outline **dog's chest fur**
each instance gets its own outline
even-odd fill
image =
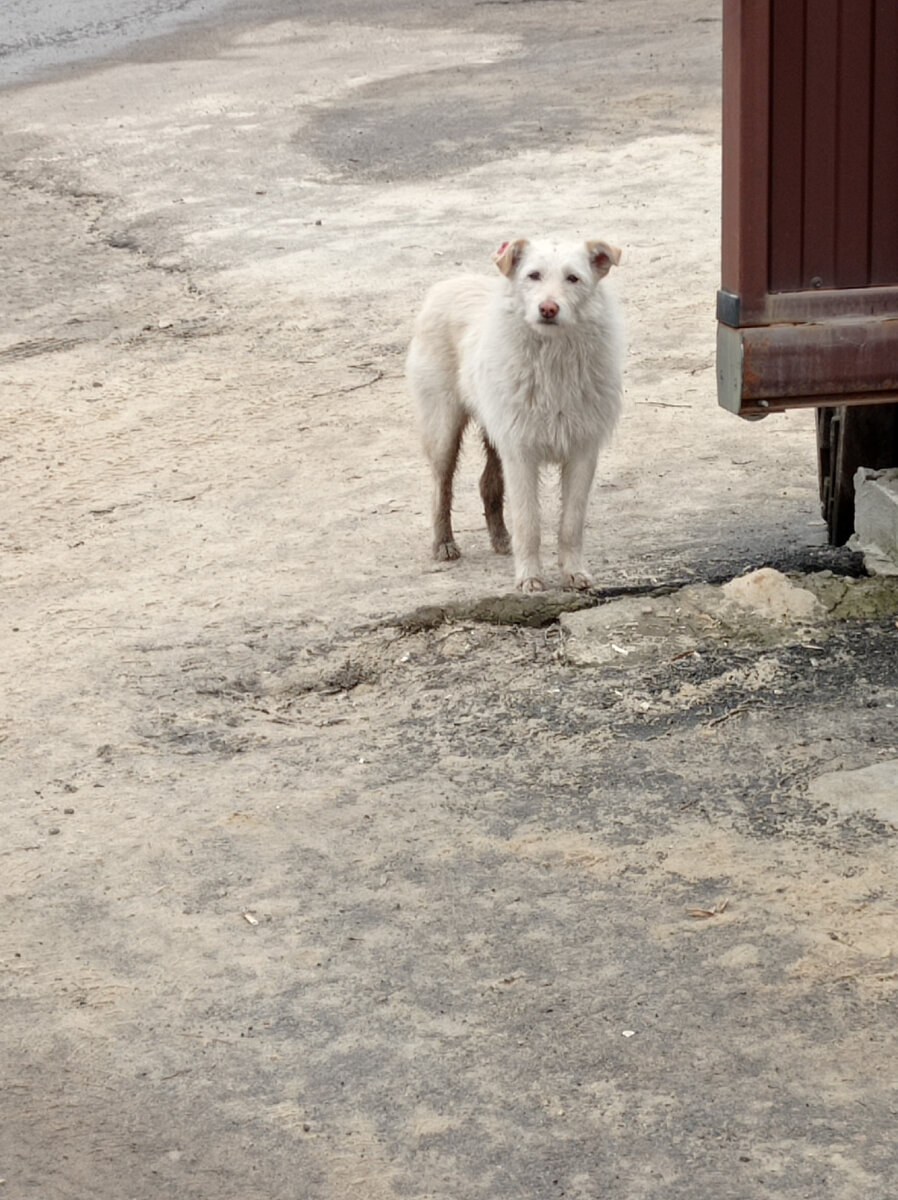
[[[466,401],[500,453],[511,446],[546,461],[564,461],[576,445],[604,442],[611,433],[621,408],[615,315],[605,307],[602,297],[598,297],[576,324],[543,332],[526,327],[509,304],[490,304],[481,321],[472,324],[465,339],[461,382]]]

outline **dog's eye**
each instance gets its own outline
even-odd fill
[[[574,284],[580,282],[580,278],[575,274],[572,273],[567,276],[567,282]]]
[[[541,279],[541,273],[538,271],[531,271],[528,276],[529,280],[538,281]]]

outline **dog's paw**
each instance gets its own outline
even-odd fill
[[[562,576],[562,584],[564,589],[581,591],[591,589],[593,582],[591,576],[585,572],[580,571],[576,572],[565,572]]]
[[[530,576],[518,582],[517,586],[519,590],[526,594],[530,594],[546,590],[545,585],[542,579],[535,576]]]
[[[454,540],[436,543],[433,550],[433,556],[436,561],[453,561],[461,558],[461,552],[457,544]]]

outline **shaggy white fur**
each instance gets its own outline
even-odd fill
[[[500,277],[463,276],[437,284],[428,295],[416,324],[407,363],[409,385],[416,404],[424,447],[434,474],[434,556],[440,559],[456,559],[460,553],[451,529],[452,483],[463,431],[472,416],[483,430],[487,461],[480,487],[493,548],[505,554],[510,545],[502,514],[504,486],[508,492],[517,587],[529,592],[545,588],[540,561],[539,469],[545,463],[560,464],[562,488],[559,559],[564,587],[584,589],[592,584],[581,560],[585,515],[600,448],[609,439],[621,409],[623,344],[622,323],[617,303],[602,280],[620,259],[620,251],[605,242],[565,243],[519,239],[502,245],[493,257]]]

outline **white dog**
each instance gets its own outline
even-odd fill
[[[503,515],[504,489],[508,490],[517,587],[528,593],[545,588],[540,561],[539,469],[544,462],[561,465],[560,568],[564,587],[584,590],[592,584],[581,560],[585,515],[600,448],[610,436],[621,408],[623,340],[618,306],[602,280],[620,259],[620,250],[600,240],[568,244],[520,239],[502,245],[493,257],[502,277],[463,276],[438,284],[429,292],[416,324],[407,362],[408,380],[417,408],[425,450],[434,473],[433,552],[436,559],[449,560],[460,556],[451,525],[453,479],[464,428],[473,416],[483,433],[487,462],[479,483],[492,547],[501,554],[511,549]]]

